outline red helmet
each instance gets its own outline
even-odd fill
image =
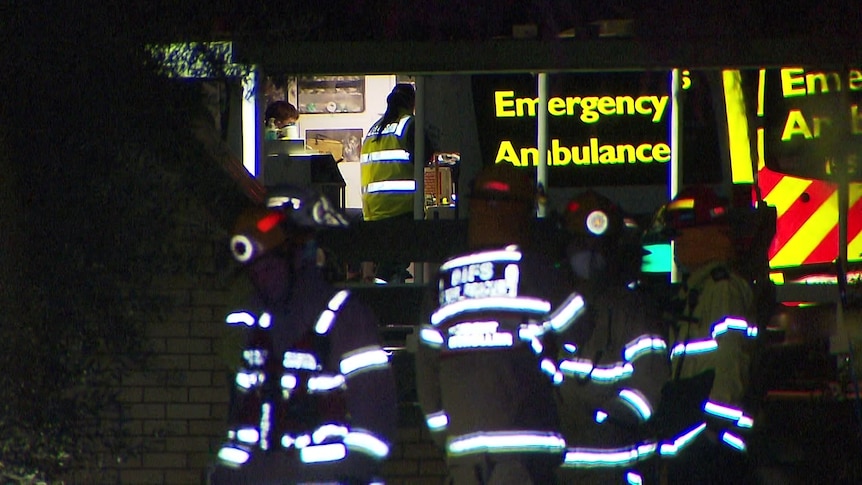
[[[501,201],[525,203],[531,206],[536,203],[537,189],[527,173],[516,168],[512,164],[504,162],[485,167],[477,175],[472,184],[472,189],[470,195],[471,199],[497,200]]]
[[[534,211],[537,190],[529,175],[505,161],[482,169],[473,181],[469,197],[470,213],[468,220],[468,247],[477,248],[510,244],[529,245],[531,225],[535,215]]]
[[[698,185],[684,189],[670,202],[663,207],[662,221],[667,229],[676,230],[693,227],[721,223],[725,224],[729,222],[729,202],[724,198],[718,196],[714,190],[707,186]]]

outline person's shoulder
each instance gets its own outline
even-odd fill
[[[352,293],[348,293],[347,298],[343,306],[339,312],[339,317],[345,320],[349,320],[351,326],[364,326],[373,329],[376,333],[377,327],[378,317],[372,308],[368,305],[357,295]]]
[[[751,283],[746,279],[728,266],[716,266],[711,270],[709,276],[706,280],[704,287],[705,291],[722,291],[739,295],[750,294],[753,292]]]

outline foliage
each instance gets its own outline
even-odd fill
[[[134,30],[121,9],[95,11],[70,5],[51,9],[23,3],[0,29],[0,43],[14,53],[0,77],[3,116],[11,122],[0,127],[0,172],[15,182],[12,203],[3,198],[3,234],[15,234],[6,240],[5,257],[16,262],[18,273],[0,272],[3,310],[0,314],[0,483],[51,483],[73,470],[97,469],[138,452],[143,443],[132,442],[125,427],[127,415],[118,401],[118,384],[131,370],[146,368],[148,355],[144,335],[146,325],[161,318],[174,304],[151,291],[156,278],[192,272],[201,264],[198,256],[175,238],[189,222],[185,208],[206,206],[240,194],[190,134],[192,120],[205,116],[198,85],[159,76],[152,68],[140,31]]]

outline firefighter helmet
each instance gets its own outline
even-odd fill
[[[508,163],[500,163],[482,169],[473,182],[469,197],[470,213],[468,220],[468,246],[472,248],[489,247],[510,244],[528,245],[530,241],[530,228],[534,214],[534,210],[537,191],[529,176]]]
[[[620,207],[606,197],[592,190],[588,190],[572,198],[567,204],[562,218],[565,230],[571,237],[566,250],[572,270],[580,280],[601,280],[606,284],[618,281],[622,279],[626,281],[636,278],[642,256],[642,249],[640,243],[640,230],[636,221],[625,214]]]
[[[281,222],[288,228],[299,228],[315,230],[327,228],[343,228],[349,225],[347,220],[331,203],[326,196],[310,189],[287,185],[280,185],[269,190],[266,197],[266,205],[268,209],[279,212],[284,216]]]
[[[534,204],[537,193],[536,187],[527,175],[519,170],[509,163],[497,163],[481,170],[473,181],[470,199],[477,199],[494,200],[526,203],[530,205]]]
[[[564,227],[571,235],[595,238],[599,237],[604,238],[619,235],[626,226],[626,222],[620,208],[610,200],[602,195],[592,190],[588,190],[569,200],[563,217]]]
[[[702,185],[696,185],[684,189],[670,202],[663,208],[662,221],[665,227],[672,230],[677,230],[691,227],[723,223],[729,223],[729,204],[727,200],[718,196],[712,188]]]
[[[283,213],[258,206],[253,206],[244,210],[237,219],[230,242],[230,249],[234,258],[241,263],[248,263],[284,243],[288,239],[287,234],[281,224],[284,218]]]

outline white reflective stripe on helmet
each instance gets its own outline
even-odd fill
[[[232,237],[229,244],[232,252],[232,254],[237,261],[243,263],[250,261],[256,252],[260,250],[259,245],[250,237],[244,234],[239,234]]]

